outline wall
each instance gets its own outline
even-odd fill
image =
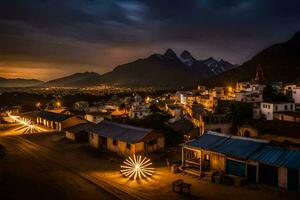
[[[210,130],[214,131],[218,129],[222,130],[220,132],[222,133],[229,134],[231,133],[231,129],[232,125],[231,123],[214,123],[210,124],[205,124],[205,131],[209,131]]]
[[[75,141],[75,135],[73,133],[66,131],[66,138],[71,140],[74,141]]]
[[[210,154],[210,161],[211,169],[214,169],[220,171],[225,171],[225,157],[220,155],[214,154]]]
[[[250,126],[245,125],[238,128],[238,136],[247,137],[256,138],[258,137],[258,133],[257,130]],[[249,136],[246,134],[249,133]]]
[[[261,103],[261,113],[266,116],[266,119],[269,120],[273,120],[273,112],[286,111],[295,111],[295,107],[294,103],[283,103],[279,104],[267,103],[262,102],[264,103]]]
[[[287,178],[288,176],[287,172],[287,168],[281,167],[279,167],[278,170],[278,185],[279,187],[287,189],[288,187],[288,182]]]
[[[91,146],[95,148],[99,148],[99,136],[96,134],[90,133],[89,136],[89,142],[90,146]]]

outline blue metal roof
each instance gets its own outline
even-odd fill
[[[118,123],[105,120],[104,120],[99,123],[95,125],[88,129],[88,131],[102,136],[104,137],[108,137],[112,138],[116,140],[124,141],[130,143],[135,143],[140,141],[145,138],[148,134],[152,132],[152,129],[148,129],[127,125]]]
[[[42,118],[45,119],[53,121],[62,122],[74,116],[72,115],[68,115],[57,113],[45,111],[39,111],[41,112],[37,113],[37,116]]]
[[[259,151],[252,155],[251,155],[249,159],[252,160],[257,161],[262,163],[279,167],[285,167],[287,168],[299,170],[300,168],[300,151],[292,150],[285,149],[277,147],[265,146]]]
[[[219,134],[215,134],[212,132],[208,132],[208,133],[203,135],[199,138],[192,140],[184,144],[185,146],[194,147],[198,148],[203,149],[211,150],[214,146],[223,142],[229,138],[230,136],[221,135]]]
[[[246,159],[252,154],[258,150],[268,142],[264,141],[254,140],[248,138],[234,137],[233,136],[229,139],[224,141],[223,143],[212,148],[212,150],[226,155],[228,156],[240,158],[242,159]]]
[[[191,141],[185,144],[183,146],[198,148],[215,152],[223,154],[227,156],[234,157],[242,159],[247,159],[251,154],[255,152],[269,141],[261,140],[257,140],[253,139],[234,136],[211,132],[207,132],[207,133],[197,139]]]

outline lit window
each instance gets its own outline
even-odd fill
[[[205,154],[204,157],[205,161],[209,161],[210,159],[210,155],[209,154]]]

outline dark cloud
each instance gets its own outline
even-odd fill
[[[163,52],[165,48],[170,47],[179,50],[186,49],[191,50],[195,57],[202,58],[213,56],[219,58],[223,58],[236,63],[240,63],[248,59],[258,51],[273,43],[286,40],[300,28],[300,0],[290,0],[285,2],[278,0],[192,0],[185,1],[179,0],[79,0],[1,0],[0,5],[0,64],[5,62],[6,66],[0,66],[0,68],[7,66],[10,61],[18,64],[18,68],[22,69],[22,62],[37,63],[35,68],[42,63],[50,65],[62,74],[71,73],[76,64],[76,70],[95,70],[99,72],[109,71],[114,66],[157,51]],[[27,63],[24,68],[29,67]]]

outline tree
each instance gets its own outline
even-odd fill
[[[243,122],[247,120],[249,120],[253,118],[253,110],[251,105],[247,103],[241,102],[233,102],[231,105],[230,111],[232,116],[233,128],[235,131],[237,127],[237,126]]]

